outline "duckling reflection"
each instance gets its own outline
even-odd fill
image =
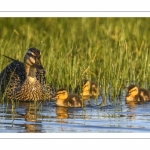
[[[130,109],[136,109],[138,104],[140,104],[140,102],[132,101],[127,101],[126,103]]]
[[[82,93],[79,94],[83,97],[83,99],[95,98],[100,96],[100,89],[97,83],[95,82],[90,82],[89,80],[85,79],[82,81]]]
[[[150,99],[150,91],[147,90],[143,88],[139,88],[138,86],[134,85],[130,85],[128,88],[128,93],[126,97],[126,101],[129,102],[135,102],[136,103],[149,101]]]
[[[69,117],[68,112],[68,107],[58,107],[60,106],[56,107],[56,114],[58,119],[67,119]]]

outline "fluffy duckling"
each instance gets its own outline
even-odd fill
[[[82,87],[83,93],[82,91],[81,96],[84,96],[95,97],[100,95],[100,90],[97,84],[98,83],[92,82],[91,82],[88,80],[83,80],[82,83]]]
[[[57,99],[56,102],[57,107],[58,106],[71,107],[82,107],[82,101],[78,95],[69,95],[66,89],[59,89],[56,94],[55,98]]]
[[[135,101],[136,102],[144,102],[150,100],[150,91],[147,90],[143,88],[139,88],[138,86],[134,85],[130,85],[128,88],[128,95],[126,97],[126,101],[129,102]]]

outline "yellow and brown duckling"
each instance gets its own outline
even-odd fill
[[[128,93],[126,97],[126,101],[129,102],[145,102],[150,100],[150,91],[147,90],[143,88],[139,88],[138,86],[134,85],[130,85],[128,88]]]
[[[63,88],[61,89],[59,89],[56,93],[56,97],[55,95],[56,100],[56,104],[57,106],[72,107],[81,107],[85,104],[82,105],[83,102],[82,101],[80,98],[81,97],[77,95],[73,95],[69,94],[67,90]]]
[[[92,97],[96,97],[100,96],[100,89],[97,83],[95,82],[90,82],[90,81],[85,79],[85,80],[82,81],[82,91],[81,96],[85,97],[86,96]]]

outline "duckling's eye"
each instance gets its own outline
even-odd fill
[[[63,94],[64,96],[65,92],[61,92],[61,93],[58,94]]]
[[[60,93],[64,95],[66,93],[64,92]]]
[[[129,94],[132,93],[132,92],[138,90],[136,89],[133,90],[128,92]]]
[[[83,89],[84,88],[88,86],[89,85],[84,85]]]

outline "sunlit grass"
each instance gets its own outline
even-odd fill
[[[150,65],[149,55],[150,57],[149,46],[150,36],[149,31],[150,27],[149,18],[0,18],[0,40],[1,54],[23,61],[24,54],[29,47],[36,47],[40,49],[42,53],[42,62],[47,72],[47,81],[51,83],[56,89],[64,87],[73,92],[76,87],[80,84],[82,79],[85,78],[96,81],[100,84],[103,91],[103,97],[106,98],[110,96],[111,100],[117,101],[122,89],[132,83],[134,83],[149,89],[150,75],[149,77],[150,71],[149,67]],[[11,61],[1,55],[0,56],[0,71],[2,71]]]

